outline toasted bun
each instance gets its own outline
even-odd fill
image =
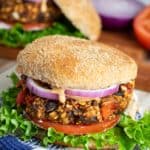
[[[100,19],[90,0],[54,0],[54,1],[56,4],[61,10],[64,15],[71,21],[73,25],[77,28],[86,36],[90,39],[93,40],[97,40],[99,38],[101,29],[101,24]]]
[[[38,39],[33,42],[25,47],[19,54],[17,58],[18,65],[17,69],[19,73],[24,74],[35,79],[40,80],[49,84],[54,88],[62,88],[85,89],[96,89],[105,88],[115,84],[125,83],[131,80],[136,78],[137,72],[137,66],[134,60],[128,56],[114,48],[105,45],[101,43],[98,43],[83,39],[75,38],[76,37],[60,36],[56,35],[54,36],[49,36]]]

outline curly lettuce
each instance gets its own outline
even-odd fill
[[[23,47],[27,44],[38,38],[48,35],[52,35],[56,34],[63,35],[68,35],[72,36],[79,37],[83,38],[84,37],[82,33],[76,29],[69,23],[65,21],[63,22],[54,22],[52,26],[39,31],[24,31],[21,24],[17,24],[13,26],[14,27],[8,30],[4,29],[0,29],[0,44],[6,45],[6,46],[15,48],[19,47]]]
[[[17,109],[16,102],[16,98],[20,90],[20,88],[17,88],[16,85],[17,84],[19,80],[15,73],[13,73],[9,76],[13,84],[13,86],[7,90],[2,92],[0,95],[0,96],[2,100],[2,105],[0,108],[0,136],[6,135],[9,134],[15,134],[22,138],[20,139],[26,140],[32,138],[37,132],[37,127],[36,127],[29,121],[25,119],[22,113],[22,110],[18,108]]]
[[[91,142],[95,145],[96,149],[100,149],[106,146],[116,147],[117,146],[119,150],[132,150],[136,147],[135,146],[140,148],[141,150],[145,150],[150,149],[150,113],[146,113],[142,119],[138,121],[136,121],[132,120],[129,116],[123,115],[122,116],[120,121],[118,125],[115,127],[105,132],[101,133],[83,135],[79,136],[75,135],[68,135],[58,132],[54,129],[49,127],[48,131],[42,131],[42,137],[41,143],[46,146],[49,144],[57,142],[62,142],[66,144],[68,144],[74,147],[84,147],[85,150],[88,150]],[[15,103],[15,100],[20,89],[16,87],[16,83],[18,82],[18,77],[14,74],[13,73],[10,77],[13,83],[13,86],[7,90],[1,93],[2,103],[2,105],[0,109],[0,136],[3,136],[9,134],[14,134],[20,137],[21,139],[26,140],[36,136],[41,132],[41,130],[29,121],[23,116],[21,108],[18,108]]]
[[[133,120],[128,116],[123,115],[119,124],[120,127],[124,129],[123,130],[128,138],[131,140],[135,141],[136,145],[137,143],[141,149],[145,149],[150,148],[150,113],[146,113],[142,119],[138,121],[135,121]]]

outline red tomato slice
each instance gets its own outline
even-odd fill
[[[49,26],[50,26],[50,24],[44,23],[29,23],[25,24],[22,24],[24,30],[27,31],[36,31],[41,30]],[[0,28],[8,29],[13,28],[11,27],[15,24],[12,23],[0,21]]]
[[[111,128],[116,125],[120,118],[120,116],[116,116],[114,119],[105,121],[106,122],[99,123],[88,125],[63,125],[58,123],[54,123],[49,121],[42,120],[38,120],[33,118],[32,121],[38,125],[38,126],[42,128],[47,129],[50,127],[54,128],[56,131],[61,132],[66,134],[79,135],[91,133],[96,133],[105,131],[110,128]]]
[[[26,91],[25,90],[21,90],[18,94],[16,100],[17,105],[21,105],[23,102],[25,98],[25,93]]]
[[[26,24],[23,24],[23,29],[26,31],[36,31],[41,30],[49,26],[49,24],[43,23],[36,23],[28,24],[30,23]]]
[[[133,26],[135,34],[137,39],[145,48],[150,50],[150,6],[147,7],[134,19]]]

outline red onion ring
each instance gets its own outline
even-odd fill
[[[67,89],[64,91],[66,96],[76,96],[90,98],[99,98],[111,95],[117,92],[118,92],[119,88],[119,85],[115,85],[110,87],[109,87],[105,89],[91,90],[87,90],[71,89]],[[47,99],[58,100],[59,98],[59,93],[54,93],[52,90],[48,89],[45,88],[38,85],[35,81],[30,78],[27,78],[27,83],[26,81],[27,87],[30,91],[31,92],[36,95],[40,97],[46,98]]]
[[[84,97],[93,98],[97,98],[97,97],[99,98],[111,95],[114,93],[118,92],[119,88],[119,86],[117,85],[113,85],[115,86],[112,86],[108,88],[104,89],[92,90],[83,90],[73,89],[69,89],[65,90],[65,94],[67,95],[76,96]]]
[[[36,95],[40,97],[48,99],[57,100],[59,99],[59,95],[54,93],[52,93],[52,91],[48,89],[42,87],[38,85],[35,81],[30,78],[27,78],[27,79],[26,83],[27,87],[30,91],[31,92]]]

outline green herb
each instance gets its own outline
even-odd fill
[[[50,127],[46,133],[42,132],[44,133],[42,143],[46,146],[49,144],[56,142],[62,142],[76,147],[81,146],[86,150],[90,149],[89,148],[89,144],[93,142],[97,149],[99,149],[105,146],[109,146],[113,147],[117,146],[119,150],[133,150],[136,145],[142,150],[146,150],[150,149],[150,113],[146,113],[142,119],[138,121],[133,120],[129,117],[125,115],[122,115],[121,119],[118,125],[114,128],[102,133],[90,134],[78,136],[74,135],[68,135],[58,132],[51,128]],[[23,116],[22,112],[23,110],[18,109],[15,103],[15,99],[20,89],[15,86],[18,80],[17,75],[13,74],[10,76],[13,82],[13,87],[10,88],[2,93],[1,95],[3,102],[2,101],[2,106],[0,109],[0,136],[6,135],[9,134],[15,134],[21,138],[21,139],[26,140],[31,138],[41,132],[41,129],[40,129],[34,125]]]
[[[22,27],[22,25],[18,24],[14,25],[14,27],[8,30],[4,29],[0,29],[0,44],[2,44],[11,47],[15,48],[18,47],[22,47],[36,39],[40,37],[42,37],[48,35],[60,34],[61,35],[68,35],[78,37],[84,38],[83,34],[73,27],[72,25],[65,21],[62,22],[54,22],[52,26],[39,31],[24,31]]]

